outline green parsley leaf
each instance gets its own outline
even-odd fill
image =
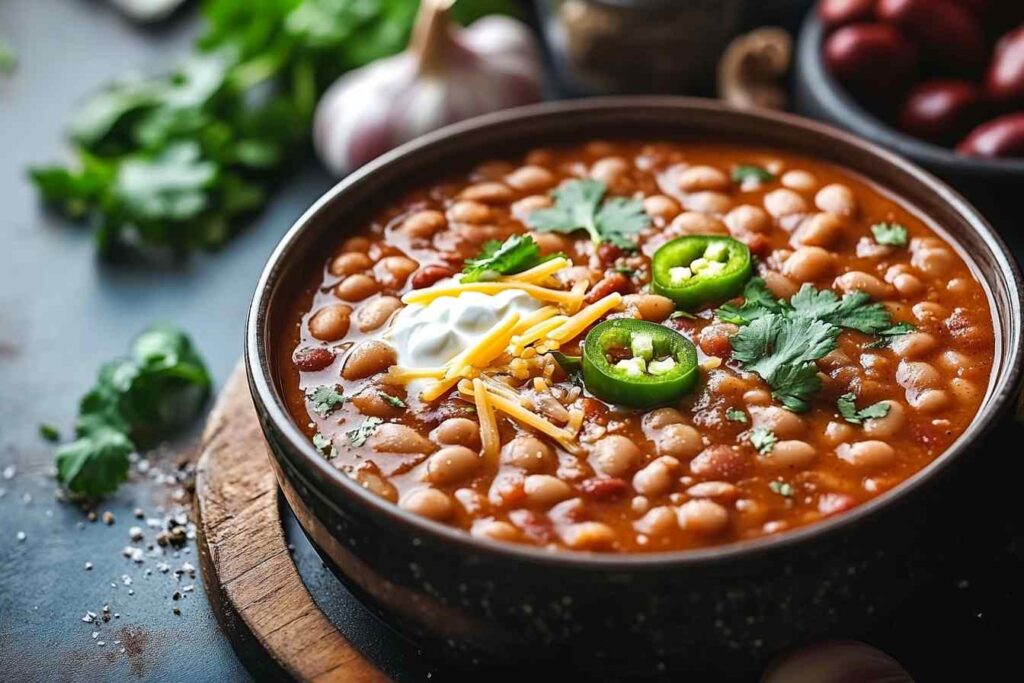
[[[151,443],[188,423],[200,412],[210,393],[211,381],[205,366],[185,334],[167,325],[153,325],[133,341],[129,357],[108,362],[101,366],[96,383],[81,400],[75,428],[77,440],[61,447],[56,453],[58,480],[75,493],[94,496],[109,494],[128,477],[127,456],[140,444]]]
[[[856,405],[856,395],[852,393],[846,393],[838,398],[837,403],[837,407],[840,414],[847,422],[854,424],[862,424],[865,420],[875,418],[882,418],[886,416],[890,409],[890,405],[884,402],[878,402],[861,410],[857,410]]]
[[[763,427],[756,427],[750,433],[748,437],[751,443],[761,455],[769,455],[778,441],[778,438],[773,431]]]
[[[774,395],[790,409],[800,411],[807,409],[806,401],[822,386],[814,362],[834,349],[839,328],[821,321],[802,317],[792,318],[779,314],[771,314],[756,319],[731,338],[734,359],[741,363],[746,371],[758,373],[772,388]]]
[[[768,485],[770,490],[777,494],[786,498],[790,498],[794,496],[795,492],[791,484],[781,480],[772,480]]]
[[[744,424],[748,422],[747,414],[742,410],[731,407],[726,409],[725,414],[726,418],[731,421]]]
[[[479,256],[465,260],[461,282],[467,283],[496,280],[499,276],[522,272],[542,262],[539,247],[530,235],[514,235],[502,242],[492,240],[485,243]]]
[[[775,180],[776,176],[764,168],[754,165],[740,165],[733,168],[731,177],[734,182],[742,184],[748,181],[753,182],[758,184],[771,182]]]
[[[621,197],[612,197],[602,203],[606,192],[606,184],[592,179],[570,180],[551,192],[555,202],[555,206],[531,212],[526,221],[533,228],[542,232],[570,233],[585,229],[594,243],[606,242],[627,250],[636,249],[635,235],[650,226],[651,222],[644,210],[642,201]]]
[[[402,409],[407,407],[406,403],[401,399],[397,397],[382,391],[379,391],[379,396],[387,403],[392,407],[398,408]]]
[[[56,453],[57,480],[73,493],[91,496],[102,496],[114,492],[120,484],[128,479],[129,465],[129,456],[135,449],[130,439],[123,433],[114,428],[96,429],[59,448]]]
[[[360,447],[364,445],[369,437],[374,433],[379,425],[383,423],[382,418],[372,417],[367,417],[360,426],[347,432],[349,442],[352,447]]]
[[[333,444],[332,440],[328,437],[319,432],[318,432],[313,435],[312,440],[314,447],[329,459],[335,458],[338,454],[336,449]]]
[[[908,231],[904,226],[897,223],[888,223],[884,222],[870,226],[875,240],[877,244],[901,247],[906,246],[908,242]]]
[[[60,441],[60,432],[55,426],[48,424],[41,424],[39,427],[39,434],[44,440],[55,443]]]
[[[322,385],[317,387],[312,391],[307,393],[307,399],[311,401],[313,405],[313,409],[321,418],[325,418],[344,403],[346,399],[338,390],[338,385]]]

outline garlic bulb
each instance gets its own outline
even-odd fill
[[[345,174],[395,146],[439,127],[485,113],[540,100],[542,64],[535,38],[525,24],[504,16],[483,17],[465,29],[453,25],[449,13],[454,0],[422,0],[410,46],[405,52],[349,72],[332,85],[323,96],[315,113],[313,137],[316,151],[327,167],[336,174]]]

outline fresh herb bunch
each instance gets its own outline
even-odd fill
[[[311,117],[318,97],[340,74],[405,48],[418,6],[417,0],[204,0],[206,27],[193,55],[174,71],[162,76],[116,82],[84,103],[69,125],[74,161],[68,165],[35,167],[30,174],[43,200],[70,216],[91,221],[101,254],[119,247],[185,253],[193,249],[219,247],[234,233],[243,217],[263,207],[274,186],[298,155],[308,153]],[[456,18],[465,23],[487,13],[515,11],[512,0],[460,0],[453,9]]]
[[[636,250],[635,235],[649,227],[651,222],[640,200],[622,197],[612,197],[605,200],[606,187],[603,182],[589,179],[567,181],[551,193],[556,203],[553,207],[533,211],[526,220],[531,227],[542,232],[572,233],[578,230],[585,230],[595,244],[606,242],[626,250]]]
[[[734,358],[748,371],[757,373],[772,387],[773,395],[790,411],[801,412],[809,409],[809,400],[821,387],[816,361],[836,348],[838,335],[843,328],[879,337],[870,346],[883,345],[895,337],[913,331],[914,327],[906,323],[894,323],[887,309],[880,303],[871,303],[868,295],[859,291],[845,294],[841,299],[832,290],[818,290],[807,283],[788,301],[774,299],[761,278],[754,278],[745,287],[743,305],[725,304],[716,311],[717,319],[742,326],[739,332],[730,339]]]
[[[485,243],[479,255],[465,260],[461,282],[466,283],[494,280],[503,275],[513,274],[525,271],[548,259],[540,257],[540,248],[530,235],[514,235],[502,242],[493,239]]]
[[[209,396],[211,381],[205,365],[184,333],[165,325],[155,325],[143,332],[133,343],[129,357],[108,362],[101,367],[96,384],[81,400],[75,429],[77,440],[59,447],[56,454],[57,479],[73,493],[94,496],[112,493],[128,476],[129,456],[136,448],[136,444],[147,445],[183,426],[197,415]]]

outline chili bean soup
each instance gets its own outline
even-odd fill
[[[309,287],[294,299],[278,360],[287,407],[326,459],[371,492],[415,514],[494,540],[559,549],[632,553],[694,548],[777,534],[851,509],[900,483],[940,455],[970,423],[988,389],[995,338],[986,293],[958,253],[911,208],[863,178],[834,165],[787,152],[736,146],[674,142],[595,141],[570,147],[536,149],[512,161],[492,161],[405,194],[309,267]]]

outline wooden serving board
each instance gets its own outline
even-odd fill
[[[203,434],[196,476],[195,509],[202,574],[214,611],[240,657],[259,679],[287,677],[302,681],[376,682],[390,680],[346,639],[312,600],[291,557],[282,525],[277,486],[247,384],[243,367],[237,367],[218,398]]]

